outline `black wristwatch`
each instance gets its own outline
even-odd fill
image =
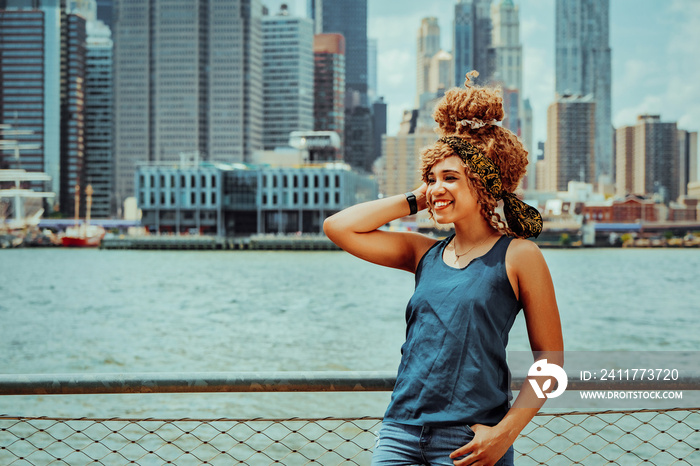
[[[406,198],[410,208],[410,214],[408,215],[413,215],[417,213],[418,209],[416,196],[415,196],[413,192],[408,192],[404,194]]]

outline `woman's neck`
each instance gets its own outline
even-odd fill
[[[456,241],[461,245],[472,245],[483,241],[488,237],[498,233],[483,217],[480,217],[480,221],[473,219],[469,221],[464,221],[454,224]]]

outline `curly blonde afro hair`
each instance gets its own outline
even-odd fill
[[[465,88],[453,88],[447,91],[435,108],[433,116],[438,125],[437,132],[440,136],[458,136],[475,146],[495,163],[499,170],[504,191],[514,192],[526,171],[528,153],[516,135],[501,126],[490,124],[474,129],[469,125],[460,124],[462,120],[502,121],[504,117],[503,101],[500,89],[475,86],[471,81],[478,76],[478,72],[472,71],[466,74]],[[492,227],[511,236],[516,236],[495,211],[499,202],[485,189],[478,175],[472,173],[468,166],[462,162],[481,206],[482,214]],[[420,168],[423,180],[427,182],[428,174],[434,165],[447,157],[456,155],[448,144],[438,141],[421,153]]]

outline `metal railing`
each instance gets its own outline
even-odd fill
[[[167,464],[322,465],[369,464],[377,430],[381,422],[380,418],[306,419],[126,419],[23,417],[0,415],[0,465],[89,464]],[[598,464],[700,464],[700,407],[687,409],[669,409],[548,413],[539,413],[522,433],[515,444],[517,465]],[[309,373],[281,373],[132,374],[58,375],[0,375],[0,395],[73,395],[117,393],[313,392],[388,391],[393,388],[395,374],[382,372],[331,372]],[[700,378],[692,376],[677,381],[674,389],[700,390]],[[600,383],[571,383],[568,390],[601,389]],[[625,385],[628,390],[652,390],[654,384],[637,382]],[[523,380],[513,380],[512,387],[517,390]]]

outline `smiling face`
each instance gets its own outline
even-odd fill
[[[470,179],[466,176],[465,167],[458,156],[449,156],[434,164],[428,173],[426,181],[427,185],[426,198],[429,206],[437,223],[442,224],[456,223],[462,220],[469,219],[481,218],[481,208],[471,184]]]

